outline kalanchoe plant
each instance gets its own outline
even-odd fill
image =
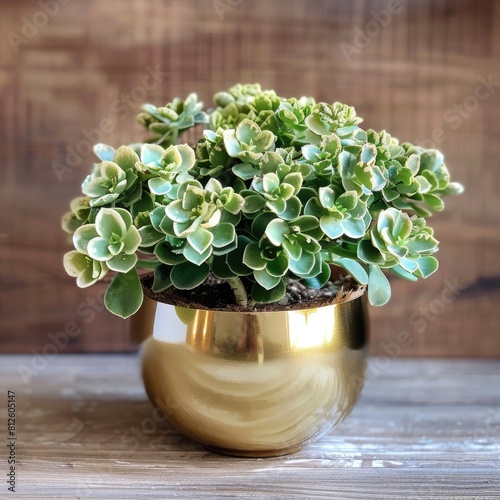
[[[153,291],[160,293],[172,287],[183,290],[195,288],[206,280],[210,273],[230,283],[237,304],[250,310],[258,303],[284,302],[287,283],[294,280],[316,290],[328,283],[333,265],[345,269],[359,284],[368,286],[369,301],[380,306],[390,299],[390,285],[382,270],[389,271],[409,280],[428,277],[439,265],[434,255],[439,246],[424,218],[444,208],[443,196],[462,193],[462,185],[451,181],[441,153],[400,142],[384,131],[363,130],[353,107],[338,103],[316,103],[312,98],[286,99],[255,85],[238,85],[214,96],[215,108],[205,111],[194,93],[183,101],[177,98],[160,109],[148,103],[137,119],[154,134],[149,143],[114,148],[101,144],[94,146],[99,161],[82,185],[83,195],[71,201],[71,210],[63,218],[63,228],[72,235],[75,249],[65,255],[64,266],[80,287],[90,286],[111,271],[116,272],[104,299],[109,311],[126,318],[139,309],[143,296],[137,269],[154,270]],[[200,123],[207,127],[195,145],[177,144],[180,134]]]

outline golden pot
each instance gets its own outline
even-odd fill
[[[230,455],[259,457],[280,455],[293,452],[319,432],[327,430],[340,423],[354,407],[363,386],[367,351],[367,325],[363,297],[358,297],[350,301],[313,309],[270,312],[237,312],[190,309],[152,301],[146,297],[142,308],[132,321],[132,335],[136,340],[145,338],[142,349],[142,370],[146,391],[153,404],[161,409],[171,424],[183,433],[216,451]]]

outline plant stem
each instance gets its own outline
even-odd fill
[[[237,304],[245,309],[248,305],[248,297],[244,286],[240,278],[235,277],[233,278],[228,278],[227,281],[231,288],[234,294]]]

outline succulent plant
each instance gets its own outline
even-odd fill
[[[108,268],[104,262],[100,262],[91,258],[88,256],[75,250],[65,253],[64,260],[64,266],[67,273],[71,276],[77,278],[77,285],[82,288],[90,286],[105,276],[108,271]]]
[[[438,241],[434,238],[432,229],[426,226],[423,218],[411,217],[392,207],[381,212],[376,223],[370,234],[370,239],[363,239],[358,246],[358,256],[365,262],[387,268],[397,268],[407,273],[424,278],[428,276],[437,269],[438,264],[436,258],[429,256],[438,250]]]
[[[224,188],[216,179],[210,179],[204,188],[198,181],[185,182],[179,189],[177,199],[166,206],[159,227],[167,237],[173,238],[177,245],[177,253],[180,253],[180,247],[182,243],[182,254],[187,260],[197,265],[202,264],[213,254],[224,254],[226,249],[236,241],[236,233],[234,223],[240,217],[235,217],[240,211],[243,204],[243,198],[234,192],[231,187]]]
[[[350,191],[340,192],[331,187],[319,187],[318,196],[311,196],[304,209],[304,213],[315,217],[319,220],[320,226],[327,237],[334,240],[340,238],[343,234],[354,239],[363,237],[371,221],[371,216],[368,211],[366,201],[362,200],[355,191]]]
[[[197,124],[208,122],[208,116],[203,110],[203,103],[199,102],[196,94],[190,93],[184,101],[178,98],[162,107],[157,107],[151,104],[145,104],[143,107],[143,112],[138,115],[138,121],[147,128],[154,134],[149,142],[165,146],[174,145],[181,133]]]
[[[80,226],[73,235],[73,242],[77,251],[99,262],[105,262],[108,269],[118,272],[125,273],[134,267],[137,261],[136,252],[141,242],[141,237],[137,228],[133,225],[131,213],[122,208],[103,208],[97,214],[95,222]]]
[[[146,104],[138,120],[155,135],[147,144],[133,144],[116,149],[100,143],[93,149],[100,161],[82,184],[83,195],[71,201],[70,210],[63,218],[63,229],[72,234],[75,249],[66,254],[63,262],[69,275],[76,277],[78,286],[88,286],[103,278],[108,271],[116,273],[105,296],[106,307],[123,318],[135,313],[143,299],[137,270],[142,268],[154,271],[153,289],[159,294],[171,287],[191,290],[205,281],[210,273],[229,283],[240,306],[250,309],[257,303],[271,303],[284,300],[287,285],[292,279],[317,290],[329,281],[333,265],[341,267],[367,288],[370,303],[381,306],[390,298],[390,285],[383,271],[389,271],[410,280],[427,277],[437,269],[435,254],[439,245],[424,218],[444,208],[443,196],[461,193],[462,185],[451,181],[442,153],[400,142],[384,131],[363,130],[353,107],[338,103],[317,103],[309,97],[286,99],[256,84],[238,85],[214,95],[215,108],[205,112],[195,93],[159,108]],[[202,122],[208,126],[195,145],[176,144],[180,134]]]
[[[193,150],[187,145],[174,145],[170,146],[165,150],[160,146],[156,145],[144,144],[141,149],[140,161],[136,163],[136,167],[142,180],[147,180],[149,191],[155,195],[164,195],[168,194],[174,185],[179,185],[188,180],[193,179],[188,173],[195,163],[195,155]]]
[[[224,145],[229,156],[236,158],[251,164],[258,164],[265,152],[273,150],[275,145],[275,136],[270,130],[263,130],[254,122],[246,118],[239,123],[235,129],[227,129],[223,131]]]

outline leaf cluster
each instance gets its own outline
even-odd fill
[[[237,85],[214,96],[214,107],[206,112],[194,93],[182,101],[177,98],[160,109],[148,103],[138,120],[154,134],[150,142],[115,148],[100,143],[94,149],[99,161],[82,184],[82,195],[71,202],[71,210],[63,217],[63,227],[73,235],[74,250],[66,254],[64,262],[68,274],[77,277],[78,286],[90,286],[111,270],[117,273],[106,294],[106,306],[113,312],[125,318],[137,310],[143,298],[136,269],[145,268],[154,270],[154,290],[159,293],[171,287],[190,290],[204,282],[210,273],[232,282],[243,280],[249,293],[249,303],[271,303],[283,299],[288,281],[296,280],[311,288],[319,289],[329,281],[332,265],[340,266],[367,288],[371,304],[384,305],[390,297],[390,285],[382,269],[410,280],[427,277],[437,269],[435,254],[439,245],[425,219],[444,208],[443,196],[462,192],[462,185],[452,182],[441,152],[400,142],[385,131],[364,130],[354,108],[340,103],[316,103],[313,98],[287,99],[254,85]],[[179,135],[201,122],[208,126],[195,145],[177,144]]]

